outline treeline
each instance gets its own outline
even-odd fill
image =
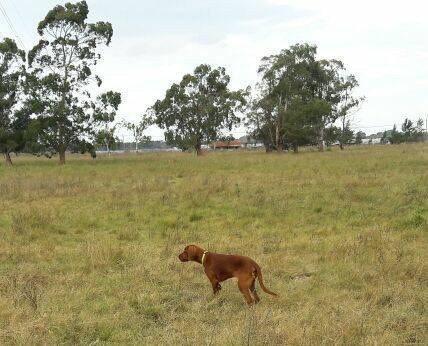
[[[167,143],[185,150],[192,147],[199,153],[202,144],[218,139],[225,130],[230,130],[241,121],[242,113],[250,136],[263,142],[268,152],[274,150],[281,151],[290,147],[297,153],[299,145],[318,145],[320,150],[324,150],[324,145],[339,141],[341,148],[355,139],[355,135],[350,126],[351,116],[365,98],[353,96],[358,83],[355,76],[347,73],[343,63],[337,60],[317,59],[317,46],[306,44],[296,44],[276,55],[264,57],[258,71],[260,79],[254,91],[249,88],[233,91],[228,88],[230,77],[226,73],[225,69],[220,67],[215,69],[208,65],[199,65],[192,74],[185,75],[180,82],[172,85],[167,91],[164,100],[158,100],[151,109],[153,119],[158,126],[165,130]],[[339,120],[340,126],[335,125]]]
[[[392,130],[383,132],[381,143],[386,143],[395,144],[415,142],[421,142],[427,139],[426,128],[424,131],[424,123],[422,118],[418,119],[416,123],[414,123],[409,119],[406,118],[403,123],[401,127],[401,133],[397,128],[395,124]]]
[[[112,24],[105,22],[87,23],[89,10],[86,1],[55,6],[38,25],[39,42],[28,52],[19,49],[13,39],[5,38],[0,44],[0,148],[8,164],[12,163],[10,154],[25,151],[50,157],[57,153],[61,164],[65,163],[66,152],[90,152],[95,158],[95,149],[101,145],[109,150],[115,146],[117,128],[122,126],[132,134],[135,145],[150,140],[144,133],[150,125],[155,124],[164,130],[167,144],[186,150],[194,149],[200,155],[202,145],[226,136],[235,126],[244,123],[251,137],[264,143],[267,151],[297,150],[300,146],[317,145],[321,152],[326,145],[338,142],[341,148],[348,144],[361,142],[361,133],[355,134],[351,128],[352,117],[365,99],[355,95],[358,84],[357,78],[346,70],[343,62],[333,59],[319,59],[316,45],[297,44],[261,60],[258,82],[253,90],[249,87],[238,90],[230,90],[230,77],[224,68],[201,64],[168,89],[163,99],[156,101],[136,123],[117,122],[116,118],[121,101],[120,93],[113,91],[92,95],[93,86],[100,86],[103,80],[92,70],[101,58],[99,48],[110,44],[113,33]],[[392,130],[391,143],[410,140],[416,135],[407,126],[403,133]]]

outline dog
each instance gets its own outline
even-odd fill
[[[193,261],[202,264],[204,271],[211,283],[214,294],[217,294],[221,289],[220,283],[235,276],[238,280],[238,285],[239,289],[245,298],[248,305],[252,305],[255,301],[257,304],[260,300],[255,288],[256,277],[263,291],[274,296],[278,295],[271,291],[264,286],[260,267],[255,261],[248,257],[244,256],[219,254],[207,251],[195,245],[188,245],[180,255],[178,256],[181,262]]]

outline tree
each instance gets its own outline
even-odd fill
[[[284,115],[284,145],[288,148],[292,148],[295,153],[297,153],[299,146],[308,145],[312,145],[316,143],[316,134],[311,121],[313,112],[311,103],[306,103],[301,100],[294,100]]]
[[[412,138],[415,131],[413,124],[413,123],[410,119],[406,118],[403,123],[402,125],[403,139],[406,142],[410,141]]]
[[[324,132],[324,137],[325,143],[327,146],[328,147],[338,142],[341,135],[341,129],[338,127],[332,125],[328,127],[327,127]]]
[[[419,141],[423,141],[425,137],[424,124],[424,122],[422,118],[419,118],[416,123],[416,125],[414,129],[413,140],[413,141],[417,142]]]
[[[388,131],[384,131],[382,134],[382,136],[380,142],[382,144],[387,144],[390,139],[390,132]]]
[[[355,136],[355,143],[358,145],[362,144],[362,140],[366,138],[367,137],[366,133],[362,132],[363,131],[358,131]]]
[[[145,142],[149,142],[151,138],[149,137],[151,136],[145,136],[144,133],[147,129],[149,126],[153,124],[153,121],[150,116],[146,115],[143,115],[142,119],[138,122],[132,123],[134,122],[123,122],[124,127],[130,131],[131,131],[135,144],[135,150],[137,154],[138,152],[139,144]]]
[[[398,131],[396,126],[394,123],[393,130],[392,128],[390,139],[389,139],[391,144],[398,144],[403,142],[404,140],[403,134]]]
[[[317,46],[308,44],[297,44],[283,50],[279,54],[264,57],[258,71],[261,79],[257,87],[257,94],[252,104],[252,109],[248,117],[247,125],[251,130],[251,134],[265,143],[268,147],[281,151],[284,146],[291,147],[296,151],[299,145],[313,144],[315,137],[320,151],[324,150],[325,136],[325,129],[332,126],[339,117],[343,118],[342,130],[343,134],[343,140],[349,140],[349,115],[351,110],[357,106],[361,99],[357,99],[352,96],[352,91],[358,84],[354,76],[344,76],[345,68],[342,62],[338,60],[317,59]]]
[[[246,125],[249,129],[249,135],[257,140],[262,141],[266,149],[266,152],[271,152],[274,148],[274,143],[278,143],[276,148],[279,148],[279,143],[281,139],[279,130],[281,125],[282,130],[282,122],[278,122],[279,119],[275,123],[275,119],[272,113],[273,111],[273,107],[268,106],[268,103],[264,103],[265,100],[258,100],[257,99],[251,102],[250,112],[247,115],[247,120]]]
[[[389,135],[388,139],[391,144],[397,144],[401,143],[424,141],[425,132],[423,127],[424,123],[422,118],[417,120],[416,124],[412,121],[410,119],[406,118],[401,126],[402,132],[398,131],[395,124],[391,131],[387,131]]]
[[[339,118],[341,122],[341,133],[339,137],[340,148],[343,150],[345,145],[350,143],[353,138],[353,133],[350,129],[350,117],[352,113],[356,111],[359,105],[364,101],[364,97],[360,97],[358,98],[352,95],[353,90],[359,85],[357,80],[354,75],[349,75],[344,77],[340,77],[339,91],[339,95],[340,99],[339,104],[337,108]]]
[[[269,56],[262,58],[262,63],[258,70],[261,80],[258,84],[257,89],[257,94],[252,104],[252,109],[249,115],[247,124],[252,130],[252,135],[265,143],[267,150],[274,149],[281,152],[286,142],[286,134],[290,135],[292,131],[287,131],[286,122],[290,123],[296,128],[304,123],[297,117],[305,114],[301,112],[296,112],[296,106],[292,115],[287,118],[287,114],[293,107],[293,103],[307,100],[307,90],[308,80],[310,77],[311,67],[315,61],[316,47],[308,44],[296,44],[287,49],[282,50],[279,54]],[[296,137],[292,141],[296,146]]]
[[[106,147],[109,157],[110,155],[110,150],[111,146],[115,143],[115,134],[116,126],[111,126],[115,119],[119,106],[121,103],[121,94],[117,92],[109,91],[102,94],[97,97],[97,102],[92,105],[94,112],[94,121],[98,128],[95,133],[97,143],[102,143]]]
[[[348,145],[351,144],[355,137],[354,131],[351,128],[350,120],[348,120],[345,124],[341,123],[341,128],[339,128],[339,134],[337,139],[339,142],[340,147],[343,151],[344,145]]]
[[[167,91],[163,100],[157,100],[152,109],[154,113],[156,124],[161,128],[166,130],[165,137],[167,143],[185,150],[193,147],[198,155],[202,154],[201,147],[202,142],[215,140],[220,136],[223,129],[231,130],[234,124],[240,123],[236,112],[241,111],[246,102],[245,97],[247,93],[241,90],[231,92],[228,87],[230,79],[223,67],[214,68],[205,64],[197,66],[193,74],[186,74],[178,84],[174,83]]]
[[[91,105],[89,89],[90,84],[96,81],[99,87],[102,79],[92,73],[92,69],[97,63],[101,56],[98,52],[99,45],[110,45],[113,32],[111,24],[106,22],[87,23],[88,7],[86,1],[81,1],[74,4],[68,3],[54,7],[38,25],[38,33],[41,37],[40,42],[28,52],[29,64],[32,69],[29,80],[32,86],[32,107],[37,114],[42,127],[42,131],[39,139],[45,151],[59,153],[60,164],[64,164],[66,150],[85,152],[92,147],[87,138],[91,132],[93,120],[90,113]]]
[[[25,72],[25,52],[17,47],[15,41],[9,38],[5,38],[0,43],[0,150],[3,154],[7,165],[12,165],[11,152],[17,152],[23,149],[30,135],[29,127],[31,120],[29,115],[22,106],[23,99],[22,97]]]
[[[312,72],[312,84],[310,88],[312,94],[313,112],[313,120],[317,134],[319,151],[324,151],[325,135],[325,129],[327,126],[335,123],[339,116],[338,108],[341,98],[341,81],[340,77],[344,70],[344,66],[342,62],[338,60],[325,60],[314,61]]]

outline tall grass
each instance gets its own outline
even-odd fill
[[[0,167],[0,344],[81,344],[102,343],[151,344],[403,344],[427,344],[427,312],[428,146],[423,145],[365,147],[321,153],[309,152],[283,155],[248,152],[213,153],[200,158],[187,154],[170,153],[104,157],[94,160],[79,156],[71,157],[66,166],[58,166],[55,161],[25,157],[17,159],[13,168]],[[179,263],[177,255],[187,243],[196,243],[211,251],[249,255],[261,264],[266,285],[281,296],[276,299],[261,292],[262,302],[249,310],[233,280],[226,281],[220,295],[214,296],[200,265]]]

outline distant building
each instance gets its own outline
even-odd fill
[[[238,149],[244,147],[244,144],[239,140],[232,140],[230,141],[218,141],[211,143],[210,147],[214,150],[236,149]]]
[[[362,144],[381,144],[381,138],[365,138],[363,139],[362,140]]]
[[[249,136],[244,136],[239,138],[239,141],[241,141],[243,147],[248,148],[259,148],[264,147],[264,144],[261,142]]]

